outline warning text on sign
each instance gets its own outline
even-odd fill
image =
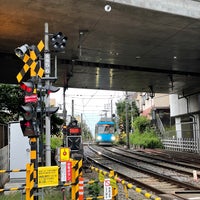
[[[57,186],[58,184],[58,166],[50,166],[46,167],[39,167],[38,170],[38,186],[39,188],[44,187],[53,186]]]

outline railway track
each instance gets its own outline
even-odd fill
[[[172,170],[177,173],[181,173],[187,175],[191,182],[193,182],[194,181],[192,177],[193,177],[193,170],[200,171],[200,166],[192,164],[185,163],[184,161],[181,162],[179,158],[179,161],[172,160],[171,158],[163,158],[162,155],[160,157],[156,157],[151,155],[144,154],[144,152],[133,151],[121,148],[115,147],[110,147],[108,148],[104,148],[107,150],[118,154],[124,156],[128,158],[130,157],[133,159],[138,161],[139,162],[141,161],[147,164],[149,164],[153,165],[157,167],[157,166],[170,170]],[[197,174],[198,177],[200,177],[200,174]]]
[[[162,165],[158,163],[151,163],[143,158],[143,159],[137,160],[133,157],[127,153],[121,152],[121,154],[119,148],[117,151],[116,149],[111,151],[112,148],[102,148],[95,146],[88,146],[89,150],[96,153],[92,156],[87,155],[87,158],[94,163],[100,165],[104,168],[108,170],[113,169],[118,175],[131,183],[135,184],[139,187],[152,192],[152,194],[159,196],[163,199],[188,199],[188,196],[194,196],[200,191],[200,187],[191,183],[187,182],[188,178],[186,174],[183,169],[179,170],[178,174],[171,169],[159,165]],[[143,162],[142,160],[146,160]]]

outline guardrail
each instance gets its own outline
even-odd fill
[[[93,166],[91,166],[91,169],[96,172],[113,179],[117,181],[117,182],[122,184],[124,187],[125,193],[127,198],[128,198],[128,194],[127,189],[132,189],[136,191],[136,192],[141,194],[145,196],[148,199],[157,200],[161,200],[161,198],[154,195],[145,191],[140,188],[139,188],[131,183],[128,182],[122,179],[121,179],[115,175],[114,176],[115,172],[113,170],[109,172],[104,171],[97,168]]]

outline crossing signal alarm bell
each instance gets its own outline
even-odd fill
[[[21,47],[17,47],[14,51],[17,56],[22,59],[23,59],[24,56],[27,51],[28,51],[29,47],[27,44],[22,45]]]

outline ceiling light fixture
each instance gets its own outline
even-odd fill
[[[111,10],[111,6],[107,4],[108,5],[105,5],[104,9],[106,12],[110,12]]]

